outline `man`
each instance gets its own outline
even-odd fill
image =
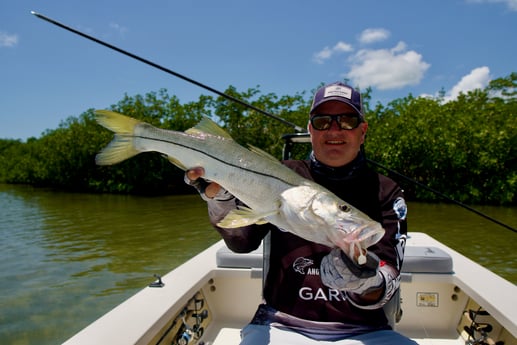
[[[266,234],[270,233],[270,261],[263,293],[264,303],[260,305],[251,322],[241,331],[242,345],[283,344],[415,344],[411,340],[391,330],[382,307],[391,298],[398,288],[407,228],[406,221],[406,208],[402,191],[396,183],[368,168],[361,149],[368,127],[364,117],[360,94],[348,85],[338,82],[321,87],[314,96],[308,127],[313,151],[309,160],[301,161],[290,160],[283,163],[301,175],[322,185],[375,220],[381,223],[386,232],[383,238],[376,244],[369,248],[368,263],[364,265],[355,264],[339,249],[334,249],[305,240],[289,232],[283,231],[269,224],[249,226],[237,229],[224,229],[215,225],[229,212],[241,203],[215,183],[208,183],[200,178],[204,172],[201,167],[190,169],[186,175],[186,181],[198,189],[208,204],[210,221],[221,234],[229,248],[237,252],[248,252],[257,248]]]

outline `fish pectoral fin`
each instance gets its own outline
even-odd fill
[[[268,222],[264,219],[268,216],[274,215],[279,212],[277,210],[263,213],[257,213],[251,209],[246,207],[240,207],[229,212],[224,219],[221,220],[217,225],[223,228],[237,228],[246,226],[254,224],[265,224]]]

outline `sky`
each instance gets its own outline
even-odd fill
[[[78,116],[90,108],[103,109],[119,102],[125,95],[134,96],[165,89],[184,103],[198,100],[201,95],[214,95],[209,91],[90,41],[30,15],[34,11],[223,92],[230,85],[242,92],[255,87],[263,94],[290,95],[305,92],[310,95],[320,84],[344,79],[357,88],[372,87],[372,103],[386,103],[407,96],[435,96],[443,89],[448,99],[454,99],[459,93],[487,86],[490,80],[505,77],[517,71],[517,0],[363,0],[359,1],[337,0],[260,0],[198,0],[194,1],[154,0],[147,1],[123,0],[56,0],[52,1],[2,0],[0,4],[0,139],[24,139],[40,137],[45,130],[55,128],[70,116]]]

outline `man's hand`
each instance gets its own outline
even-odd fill
[[[186,183],[192,186],[197,189],[203,200],[207,201],[211,200],[220,201],[227,201],[235,198],[227,191],[218,184],[214,182],[208,181],[203,178],[205,174],[204,168],[200,167],[195,167],[186,171],[184,179]]]
[[[212,199],[220,191],[221,187],[217,183],[213,182],[209,182],[201,178],[205,175],[204,168],[200,167],[196,167],[186,171],[186,182],[190,185],[194,186],[201,193],[199,194],[204,194],[207,198]]]
[[[384,280],[382,276],[378,271],[379,263],[379,259],[372,253],[368,253],[368,260],[367,264],[360,266],[356,264],[339,248],[334,248],[331,252],[322,259],[320,270],[320,276],[323,284],[329,287],[349,292],[360,295],[382,287]]]

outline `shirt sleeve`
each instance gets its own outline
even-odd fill
[[[404,251],[407,235],[407,208],[402,190],[395,182],[388,178],[380,175],[380,184],[379,199],[381,203],[382,213],[381,223],[386,232],[380,242],[371,248],[381,259],[381,264],[388,264],[394,268],[399,273],[403,262]]]
[[[377,254],[381,260],[379,269],[384,281],[384,290],[383,295],[378,302],[370,305],[363,305],[356,303],[350,298],[350,302],[360,309],[376,309],[381,307],[389,301],[400,286],[400,272],[404,256],[404,251],[407,235],[407,220],[406,222],[407,208],[402,190],[394,181],[379,174],[380,178],[380,185],[379,198],[382,208],[382,225],[386,232],[383,238],[376,245],[371,247],[370,250]]]

